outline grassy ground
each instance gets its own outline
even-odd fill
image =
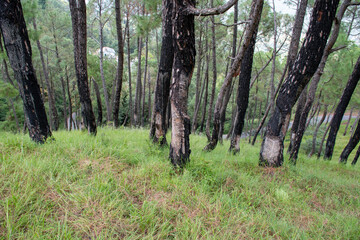
[[[56,141],[38,145],[30,141],[28,136],[0,133],[0,239],[206,239],[360,239],[360,166],[337,165],[338,155],[330,162],[307,157],[302,154],[296,167],[286,165],[277,169],[257,167],[260,143],[254,146],[241,142],[241,155],[233,156],[227,153],[229,142],[210,153],[201,152],[206,142],[204,137],[191,135],[191,162],[182,174],[175,173],[168,161],[168,148],[160,149],[149,142],[147,130],[113,129],[99,129],[97,137],[92,137],[83,132],[70,132],[60,131],[54,133]],[[336,154],[340,153],[349,136],[339,140]]]

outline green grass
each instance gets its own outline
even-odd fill
[[[225,142],[210,153],[202,152],[207,140],[202,136],[191,135],[191,161],[182,174],[176,173],[168,161],[168,148],[158,148],[150,143],[147,130],[101,128],[95,138],[84,132],[70,132],[60,131],[54,133],[55,141],[40,145],[31,142],[27,135],[0,133],[0,239],[207,239],[360,239],[360,166],[341,165],[337,164],[338,155],[331,161],[318,160],[301,154],[296,168],[287,164],[279,169],[258,167],[259,143],[255,146],[248,145],[245,141],[241,143],[241,152],[237,157],[227,153],[229,142]],[[340,153],[347,141],[348,137],[339,137],[336,154]]]

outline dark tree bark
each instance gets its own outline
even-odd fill
[[[346,164],[348,158],[353,149],[356,147],[360,140],[360,123],[358,123],[357,127],[353,135],[350,139],[348,143],[342,152],[340,156],[339,162],[342,163]]]
[[[347,132],[348,128],[349,125],[352,118],[353,108],[354,110],[353,106],[350,111],[348,122],[347,122],[345,130],[343,136],[345,136]]]
[[[36,40],[38,50],[39,50],[41,62],[42,64],[43,73],[45,78],[45,82],[47,87],[48,93],[49,111],[50,109],[51,119],[52,119],[51,124],[52,130],[58,130],[59,124],[58,116],[57,111],[55,105],[55,100],[54,93],[51,87],[47,66],[45,62],[43,53],[41,45],[39,39]],[[37,27],[35,18],[34,17],[33,22],[34,30],[37,31]]]
[[[229,150],[234,154],[238,153],[240,150],[240,140],[244,125],[244,121],[246,112],[248,105],[249,100],[250,84],[252,70],[253,58],[256,40],[257,32],[258,27],[256,27],[254,31],[249,45],[245,53],[244,58],[241,64],[241,67],[239,79],[239,83],[237,93],[237,100],[236,98],[237,106],[237,113],[235,119],[234,129],[232,135],[231,142]],[[260,9],[261,14],[262,9]]]
[[[114,125],[116,128],[120,126],[119,118],[120,98],[122,87],[123,76],[124,54],[124,49],[123,38],[121,22],[121,13],[120,0],[115,0],[115,4],[116,24],[117,35],[118,51],[118,63],[117,68],[116,87],[115,96],[113,101],[114,101],[113,113]]]
[[[194,22],[194,15],[184,14],[188,6],[187,6],[185,1],[179,0],[174,0],[173,19],[173,32],[174,60],[172,70],[172,83],[170,89],[171,115],[172,115],[172,136],[170,146],[170,152],[169,157],[173,165],[176,166],[182,167],[189,161],[190,153],[190,148],[189,135],[191,130],[190,127],[190,119],[187,113],[188,90],[195,62],[195,45]],[[195,7],[195,0],[189,0],[187,3]]]
[[[331,125],[330,131],[327,140],[325,152],[324,157],[326,159],[331,159],[332,157],[334,147],[336,139],[336,136],[340,126],[342,118],[350,101],[352,95],[359,81],[360,77],[360,57],[359,57],[356,63],[353,71],[343,92],[339,103],[337,107],[334,115],[330,125]]]
[[[359,147],[351,164],[354,166],[357,162],[360,155],[360,145]]]
[[[12,1],[0,1],[0,28],[8,58],[9,58],[10,64],[14,71],[16,80],[17,80],[20,94],[23,100],[26,124],[29,131],[30,138],[34,141],[39,143],[43,143],[52,135],[49,127],[43,101],[41,97],[40,89],[37,81],[32,63],[32,52],[21,5],[20,0],[14,0]]]
[[[154,143],[158,143],[161,145],[167,145],[166,136],[167,129],[166,124],[166,119],[167,107],[169,99],[170,84],[172,67],[173,63],[174,55],[174,51],[172,37],[172,20],[173,0],[162,0],[163,7],[162,18],[163,20],[162,25],[163,31],[161,51],[160,61],[158,71],[155,90],[154,105],[152,119],[151,121],[150,138],[152,138]]]
[[[93,112],[88,83],[87,64],[87,48],[86,15],[86,7],[85,0],[69,0],[69,3],[71,14],[73,32],[74,52],[74,59],[77,82],[80,99],[81,109],[84,124],[90,134],[96,135],[97,130],[96,126],[95,117]]]
[[[310,157],[315,153],[316,149],[316,140],[318,131],[320,127],[324,121],[326,117],[327,113],[327,105],[325,105],[325,109],[323,113],[323,115],[321,119],[317,125],[317,126],[313,134],[312,149],[310,153],[309,152],[309,157]]]
[[[351,0],[345,0],[341,6],[336,16],[336,21],[335,21],[332,34],[324,50],[323,56],[311,82],[309,89],[309,91],[306,102],[302,110],[301,115],[299,119],[298,128],[295,137],[293,141],[294,148],[292,150],[290,155],[290,159],[293,164],[296,164],[296,162],[302,139],[308,124],[306,124],[307,118],[314,101],[317,88],[318,84],[320,80],[325,67],[326,62],[330,54],[339,34],[340,26],[342,18]],[[313,115],[309,118],[308,123],[310,124],[312,117],[316,114],[318,107],[320,110],[320,96],[319,98],[318,105],[314,110]]]
[[[97,101],[98,113],[97,121],[97,125],[100,126],[102,125],[102,105],[100,93],[99,87],[97,83],[94,78],[91,77],[93,84],[93,86],[95,93]]]
[[[300,4],[297,10],[295,21],[293,26],[293,30],[287,59],[287,63],[285,67],[278,87],[276,91],[275,96],[276,96],[282,83],[288,69],[289,68],[293,66],[293,61],[294,61],[298,51],[301,33],[302,31],[304,19],[306,12],[307,0],[301,0]],[[275,100],[275,98],[269,101],[269,91],[268,93],[267,99],[266,103],[265,112],[261,121],[260,122],[258,127],[255,133],[252,141],[252,145],[254,145],[256,141],[257,137],[261,130],[266,120],[272,106]]]
[[[244,58],[245,53],[247,49],[250,44],[252,36],[259,23],[260,18],[263,4],[263,0],[254,0],[252,4],[250,16],[250,22],[247,28],[245,33],[244,40],[239,50],[229,71],[219,92],[215,106],[214,113],[213,129],[212,133],[211,140],[207,146],[205,146],[204,150],[209,151],[213,150],[216,146],[218,141],[220,125],[220,114],[221,108],[223,104],[224,97],[226,90],[231,84],[233,77],[238,75],[240,72],[241,64]]]
[[[335,17],[336,10],[338,5],[339,0],[328,1],[317,0],[315,3],[308,30],[302,47],[285,81],[280,90],[276,103],[275,111],[268,123],[266,135],[263,141],[260,152],[260,165],[277,167],[282,165],[283,161],[283,141],[286,131],[287,124],[285,124],[290,115],[293,106],[304,88],[316,70],[321,60],[326,43],[331,30],[332,23]]]

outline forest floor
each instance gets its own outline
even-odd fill
[[[314,157],[309,158],[302,151],[296,166],[286,164],[279,169],[258,167],[260,141],[254,146],[249,145],[245,139],[241,143],[241,154],[234,156],[228,153],[228,140],[209,153],[201,151],[206,143],[206,137],[191,134],[191,162],[181,174],[174,170],[168,161],[168,148],[155,147],[148,138],[148,130],[100,128],[96,137],[89,136],[86,132],[76,131],[72,132],[60,131],[54,133],[55,140],[42,145],[31,142],[28,135],[0,133],[0,239],[360,239],[360,166],[339,165],[337,160],[349,137],[339,133],[333,161],[318,160]]]

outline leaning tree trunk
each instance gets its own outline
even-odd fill
[[[225,79],[223,83],[219,92],[215,106],[214,113],[213,129],[212,133],[211,140],[207,146],[205,146],[204,150],[209,151],[213,150],[216,146],[218,141],[219,135],[220,124],[221,114],[220,114],[223,103],[226,90],[231,84],[233,77],[238,75],[241,67],[241,64],[244,58],[245,53],[247,49],[250,44],[252,36],[259,23],[260,18],[264,0],[253,0],[251,9],[250,18],[251,19],[246,31],[243,42]]]
[[[70,89],[69,82],[69,78],[67,69],[67,65],[65,68],[66,76],[67,91],[69,106],[69,121],[68,130],[71,131],[73,121],[72,116],[72,103]]]
[[[357,162],[360,155],[360,145],[359,147],[351,164],[354,166]]]
[[[208,110],[208,117],[206,123],[206,128],[205,132],[208,139],[209,140],[211,139],[210,134],[210,125],[212,116],[211,114],[213,106],[215,95],[217,77],[216,60],[216,39],[215,24],[215,20],[214,16],[211,16],[212,25],[211,26],[211,30],[212,36],[211,34],[212,40],[212,68],[213,76],[212,74],[213,79],[212,84],[212,89],[210,97],[210,102]],[[210,3],[211,7],[215,7],[214,6],[213,0],[210,0]]]
[[[344,90],[339,103],[336,109],[335,113],[331,122],[331,126],[329,134],[327,140],[325,152],[324,157],[326,159],[331,159],[332,157],[334,147],[337,133],[339,129],[341,122],[343,116],[350,101],[352,95],[355,90],[355,89],[360,78],[360,57],[359,57],[356,63],[353,71]]]
[[[355,131],[353,135],[350,139],[348,143],[344,149],[340,156],[339,162],[342,163],[346,164],[348,158],[353,149],[356,147],[360,140],[360,122],[359,122]]]
[[[343,134],[343,136],[345,136],[347,132],[348,128],[349,125],[352,118],[353,108],[354,110],[353,106],[350,111],[349,118],[345,128],[345,130]]]
[[[52,117],[52,121],[51,124],[53,129],[51,130],[58,130],[59,124],[58,116],[57,111],[55,105],[55,100],[54,93],[51,87],[48,70],[45,62],[43,53],[41,45],[39,39],[36,40],[36,41],[39,52],[42,65],[43,72],[45,79],[46,87],[47,85],[48,95],[49,107],[50,113]],[[37,31],[37,27],[36,22],[34,17],[33,22],[34,30]]]
[[[299,45],[301,33],[302,32],[303,24],[306,12],[307,2],[307,0],[301,0],[300,4],[297,10],[295,20],[293,27],[292,35],[287,58],[287,63],[285,67],[281,78],[280,81],[279,87],[277,88],[275,96],[278,93],[280,85],[281,85],[287,71],[287,70],[293,66],[293,63],[298,52]],[[269,103],[269,91],[268,94],[265,110],[266,108],[266,110],[262,119],[255,133],[252,141],[252,145],[254,145],[257,137],[261,130],[270,111],[270,109],[275,99],[275,98],[270,100],[272,101]]]
[[[174,51],[172,37],[172,18],[173,0],[163,0],[163,8],[162,17],[163,21],[162,25],[163,31],[161,51],[160,61],[158,71],[155,90],[154,105],[151,123],[150,136],[153,140],[154,143],[158,143],[161,145],[167,145],[166,137],[166,133],[167,129],[166,124],[166,118],[167,108],[169,97],[171,74],[174,56]]]
[[[240,140],[242,132],[244,125],[244,121],[246,112],[248,105],[249,100],[250,84],[252,70],[253,58],[256,40],[257,32],[257,26],[254,31],[249,45],[245,53],[244,58],[242,62],[240,72],[239,83],[237,93],[237,100],[236,98],[237,106],[237,113],[235,119],[234,127],[231,140],[229,151],[232,151],[234,155],[240,151]],[[256,109],[253,113],[255,114]]]
[[[326,117],[327,113],[327,105],[325,105],[325,109],[323,113],[323,115],[316,128],[313,134],[312,148],[310,154],[309,152],[309,157],[310,157],[315,153],[316,149],[316,144],[317,134],[320,127],[324,121]]]
[[[90,92],[88,84],[87,63],[87,48],[86,15],[86,7],[85,0],[69,0],[69,3],[71,14],[73,32],[74,54],[74,59],[77,82],[80,99],[82,117],[83,117],[84,124],[90,134],[96,135],[97,130],[96,126],[95,117],[93,112],[92,105],[90,97]]]
[[[292,151],[292,150],[296,136],[297,131],[299,126],[301,115],[302,113],[307,100],[307,87],[306,87],[301,94],[298,101],[297,107],[295,113],[294,119],[292,125],[290,137],[290,141],[288,149],[288,153],[291,153]]]
[[[191,130],[190,119],[187,113],[188,87],[189,88],[195,62],[195,45],[194,22],[194,15],[184,13],[187,7],[183,1],[179,0],[174,0],[173,21],[173,32],[174,60],[172,70],[172,81],[170,89],[171,114],[172,116],[172,130],[169,156],[173,165],[176,166],[182,167],[189,161],[190,153],[190,146],[189,137]],[[190,0],[189,4],[193,6],[195,5],[195,0]]]
[[[44,143],[52,134],[48,123],[44,105],[39,88],[32,63],[32,52],[25,21],[20,0],[13,0],[11,1],[0,1],[0,28],[8,58],[9,58],[10,64],[14,71],[16,80],[17,80],[20,94],[22,98],[24,106],[25,118],[30,137],[34,141],[40,143]]]
[[[209,65],[210,59],[209,52],[207,52],[206,55],[206,61],[204,77],[204,81],[203,85],[205,88],[204,102],[200,124],[200,132],[203,132],[203,129],[206,115],[206,111],[208,99],[208,93],[209,75]],[[208,49],[208,39],[206,36],[205,43],[205,49]],[[206,21],[205,30],[206,28],[205,32],[207,33],[207,23]],[[199,106],[200,108],[200,105]]]
[[[91,78],[93,83],[93,87],[95,92],[97,102],[98,114],[97,121],[97,125],[100,126],[102,125],[102,105],[100,93],[98,84],[97,83],[94,78]]]
[[[306,122],[311,108],[313,104],[318,84],[320,80],[325,67],[326,62],[328,58],[337,39],[339,33],[341,21],[344,14],[351,0],[345,0],[341,6],[336,16],[336,20],[334,25],[332,34],[325,48],[322,58],[314,76],[309,88],[309,91],[306,102],[303,108],[294,140],[293,141],[293,148],[290,155],[290,159],[293,164],[297,164],[296,163],[301,142],[307,126]],[[315,107],[314,112],[314,116],[317,109]],[[310,124],[311,119],[310,117],[309,122]]]
[[[283,141],[286,130],[287,124],[285,124],[290,115],[293,106],[304,88],[315,72],[319,64],[329,35],[331,30],[332,23],[334,19],[339,0],[328,1],[317,0],[315,3],[308,30],[302,47],[285,81],[280,90],[276,103],[275,111],[268,123],[266,135],[263,141],[260,152],[260,160],[259,164],[265,166],[272,166],[277,167],[282,165],[283,161]]]
[[[118,63],[117,68],[116,87],[115,96],[113,102],[114,102],[113,113],[114,126],[117,128],[120,124],[119,119],[120,97],[122,88],[123,74],[124,51],[123,37],[122,34],[121,17],[121,13],[120,0],[115,0],[116,25],[117,34],[118,52]]]

